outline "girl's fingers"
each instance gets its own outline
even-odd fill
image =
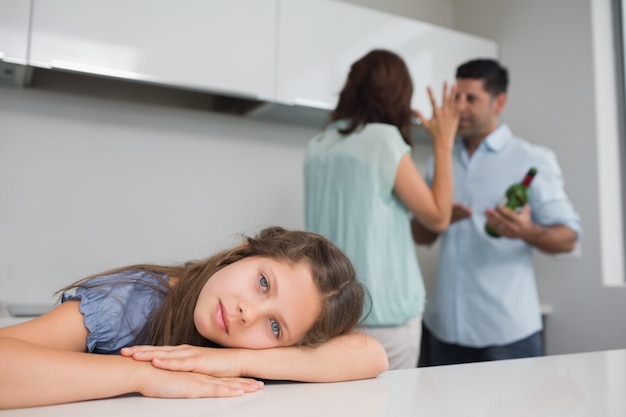
[[[237,378],[216,378],[208,383],[214,385],[220,385],[231,389],[228,391],[235,390],[242,390],[244,393],[255,392],[264,388],[263,382],[251,379]],[[229,396],[230,392],[226,395]]]
[[[190,357],[194,358],[198,355],[190,351],[181,351],[144,351],[133,353],[132,357],[138,360],[142,360],[143,361],[157,358],[162,359],[171,359],[190,358]]]
[[[178,346],[162,346],[140,345],[136,345],[138,346],[125,347],[120,350],[122,354],[127,356],[137,352],[144,351],[153,351],[158,350],[162,351],[173,350],[179,348]]]
[[[131,357],[138,361],[149,361],[155,358],[179,358],[183,357],[196,356],[197,352],[192,347],[185,345],[179,346],[144,346],[127,348],[123,348],[121,351],[122,356]]]
[[[162,346],[142,345],[136,346],[126,347],[121,349],[121,353],[126,356],[129,356],[135,353],[139,352],[158,351],[165,352],[183,350],[187,350],[192,346],[188,345]]]

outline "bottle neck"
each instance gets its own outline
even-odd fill
[[[531,170],[525,177],[523,181],[522,180],[522,185],[527,188],[531,183],[536,173],[536,172]]]

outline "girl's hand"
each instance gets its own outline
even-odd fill
[[[431,119],[425,118],[423,114],[417,110],[413,110],[415,114],[419,119],[424,127],[435,141],[435,145],[440,144],[445,147],[451,149],[456,135],[460,114],[456,100],[456,93],[457,87],[453,84],[449,89],[446,82],[443,83],[442,104],[438,107],[431,87],[427,88],[428,93],[433,110]]]
[[[121,354],[139,361],[150,361],[154,367],[169,370],[194,372],[217,377],[238,377],[242,375],[242,370],[240,365],[235,358],[236,353],[236,349],[224,349],[203,347],[187,345],[181,345],[177,346],[135,346],[122,349]]]
[[[194,398],[227,397],[240,396],[245,393],[254,392],[263,389],[263,384],[252,379],[242,378],[221,378],[194,372],[189,372],[169,371],[151,367],[143,374],[141,379],[143,382],[139,384],[138,392],[147,397],[166,398]]]

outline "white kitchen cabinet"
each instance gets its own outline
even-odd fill
[[[46,0],[34,2],[30,60],[30,64],[37,67],[56,68],[168,85],[196,90],[207,90],[226,93],[230,95],[263,99],[274,97],[277,14],[277,0],[202,0],[154,1],[145,0],[123,1]]]
[[[20,64],[26,64],[27,60],[28,43],[30,8],[30,2],[23,0],[2,0],[0,3],[0,60],[11,63]]]
[[[404,58],[411,72],[414,84],[414,93],[412,105],[430,116],[430,105],[426,92],[426,85],[432,85],[438,97],[441,93],[441,85],[444,80],[454,81],[454,73],[457,65],[474,57],[497,57],[497,47],[496,42],[422,22],[350,4],[327,0],[282,0],[280,4],[278,73],[277,98],[279,102],[329,109],[335,108],[339,93],[346,79],[351,64],[372,49],[381,48],[392,50]]]

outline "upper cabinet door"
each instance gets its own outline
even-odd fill
[[[27,59],[29,26],[30,10],[30,1],[20,0],[2,0],[0,3],[0,60],[18,64],[27,64]]]
[[[141,0],[123,1],[46,0],[34,2],[30,63],[35,66],[58,68],[157,83],[191,89],[206,90],[262,99],[274,97],[277,15],[277,0],[196,0],[162,1]]]
[[[426,85],[432,85],[437,96],[441,95],[441,86],[444,80],[453,81],[456,66],[466,60],[477,57],[497,57],[497,46],[495,42],[410,19],[336,1],[322,0],[281,0],[280,5],[278,76],[277,97],[280,102],[333,109],[337,102],[339,93],[345,81],[351,64],[372,49],[381,48],[392,50],[404,58],[412,75],[414,86],[413,106],[430,116],[430,105],[426,92]]]

